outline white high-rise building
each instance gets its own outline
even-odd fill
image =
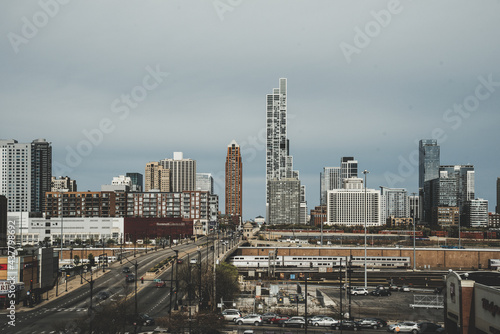
[[[279,199],[271,198],[269,196],[279,196],[283,194],[283,190],[289,186],[292,179],[296,179],[300,190],[299,172],[293,170],[293,158],[289,153],[289,141],[287,137],[287,78],[279,78],[279,88],[274,88],[273,93],[266,96],[266,128],[267,132],[266,143],[266,207],[267,219],[271,224],[280,223],[287,221],[299,222],[295,212],[295,208],[299,209],[301,206],[307,212],[307,205],[305,201],[300,201],[300,196],[287,196],[287,200],[294,200],[299,199],[299,202],[290,204],[294,209],[285,211],[290,214],[286,218],[277,212],[283,207],[279,203]],[[271,205],[279,205],[279,207],[271,207]],[[273,189],[271,194],[271,180]],[[286,182],[279,182],[286,180]],[[279,191],[277,189],[281,187]]]
[[[174,152],[173,159],[165,159],[160,161],[159,164],[165,169],[170,169],[170,191],[173,192],[192,191],[196,190],[196,161],[191,159],[183,159],[183,152]]]
[[[327,213],[327,220],[326,224],[332,225],[351,226],[360,225],[364,226],[366,218],[366,226],[379,226],[383,225],[381,210],[381,196],[379,191],[374,189],[366,189],[357,187],[362,179],[352,178],[350,180],[357,182],[347,182],[350,188],[340,189],[336,189],[328,191]],[[366,197],[366,206],[365,204]]]
[[[474,199],[467,202],[465,206],[466,218],[468,221],[470,227],[477,228],[483,228],[488,227],[489,218],[488,209],[488,200],[480,198],[478,199]]]
[[[44,139],[38,139],[34,140],[30,143],[20,143],[16,140],[11,139],[9,140],[0,140],[0,195],[5,195],[8,201],[7,208],[8,212],[43,212],[44,209],[45,193],[51,191],[52,169],[52,149],[51,144]]]

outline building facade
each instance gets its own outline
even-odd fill
[[[38,139],[34,140],[30,143],[20,143],[16,140],[0,140],[0,194],[5,195],[8,200],[8,212],[33,212],[42,213],[44,206],[44,193],[51,190],[52,152],[51,144],[44,139]]]
[[[227,146],[227,152],[225,168],[225,214],[232,217],[234,223],[240,223],[242,216],[242,164],[240,147],[234,140]]]
[[[51,183],[51,191],[54,192],[76,192],[77,190],[77,185],[76,180],[72,180],[71,178],[67,176],[63,177],[63,176],[58,177],[52,176]]]
[[[135,192],[143,192],[143,183],[144,183],[143,179],[143,174],[135,172],[130,172],[126,173],[126,177],[129,177],[131,180],[131,186],[130,191]]]
[[[355,158],[353,157],[342,157],[341,160],[341,180],[342,180],[355,177],[356,179],[358,176],[358,161],[353,159]]]
[[[432,207],[432,218],[431,220],[432,224],[443,227],[452,226],[458,226],[460,221],[460,217],[459,208],[455,206],[448,206],[444,207]]]
[[[422,199],[422,211],[421,218],[427,222],[431,220],[431,211],[432,205],[430,195],[431,188],[429,182],[432,180],[439,178],[440,154],[440,147],[435,139],[423,139],[419,141],[419,188],[420,196]]]
[[[326,205],[327,201],[327,194],[328,190],[338,189],[342,189],[341,174],[341,167],[323,167],[323,171],[320,175],[320,205]]]
[[[390,217],[407,218],[411,217],[410,214],[410,208],[408,196],[406,189],[400,188],[390,188],[381,186],[381,197],[384,204],[382,207],[384,208],[383,217]]]
[[[500,214],[500,177],[497,178],[496,189],[496,208],[495,212]]]
[[[269,209],[268,220],[270,225],[275,225],[288,224],[295,225],[300,223],[300,181],[295,178],[283,178],[285,179],[268,180],[269,194],[268,202],[269,204],[268,211]]]
[[[163,167],[160,163],[156,162],[150,162],[146,164],[145,171],[145,192],[154,191],[152,190],[163,192],[171,192],[170,174],[170,170]]]
[[[374,189],[358,189],[339,189],[328,191],[327,222],[329,225],[350,226],[360,225],[364,226],[366,221],[366,226],[380,226],[386,223],[381,220],[381,196],[379,191]]]
[[[474,199],[466,202],[464,209],[464,213],[466,221],[465,223],[470,227],[487,228],[489,220],[488,211],[488,200],[483,199],[479,198],[480,199]]]
[[[212,175],[209,173],[197,173],[196,176],[196,190],[199,191],[207,191],[211,194],[215,193],[214,192],[214,181]]]
[[[184,159],[182,152],[174,152],[173,159],[165,159],[160,161],[159,164],[165,169],[170,170],[170,191],[175,192],[192,191],[196,191],[196,161],[191,159]]]

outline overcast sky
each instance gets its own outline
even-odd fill
[[[29,142],[37,138],[46,138],[53,146],[53,175],[67,175],[76,180],[80,191],[100,190],[101,184],[110,184],[112,177],[129,172],[144,172],[145,163],[173,157],[173,151],[184,151],[184,157],[197,160],[197,171],[211,173],[215,176],[221,211],[224,212],[224,167],[227,145],[234,139],[242,146],[244,170],[244,219],[265,215],[265,98],[283,77],[288,79],[288,135],[295,168],[306,186],[309,210],[319,204],[319,176],[324,166],[339,166],[341,156],[354,156],[359,162],[359,170],[369,169],[367,187],[402,187],[416,193],[418,185],[418,139],[437,138],[441,147],[441,164],[474,164],[476,173],[476,197],[490,200],[490,211],[494,211],[496,179],[499,175],[500,75],[500,0],[462,1],[313,1],[232,0],[152,1],[43,0],[33,1],[1,0],[0,5],[0,108],[3,117],[0,123],[0,138]]]

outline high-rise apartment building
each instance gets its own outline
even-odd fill
[[[398,188],[390,188],[381,186],[381,193],[384,211],[382,217],[382,221],[385,221],[385,218],[390,216],[398,218],[410,218],[410,208],[408,196],[406,189]]]
[[[8,212],[35,212],[40,213],[44,210],[45,192],[51,191],[52,153],[52,149],[51,144],[44,139],[37,139],[30,143],[20,143],[16,140],[0,140],[0,193],[6,196],[8,200]]]
[[[354,177],[357,178],[358,176],[358,161],[354,160],[354,157],[342,157],[341,160],[341,178],[342,180]]]
[[[488,200],[483,199],[479,198],[480,199],[474,199],[470,200],[465,204],[464,209],[466,224],[471,227],[476,228],[487,228],[489,223],[488,206]]]
[[[340,189],[342,188],[341,173],[341,167],[323,167],[323,171],[320,175],[320,201],[321,205],[326,205],[327,201],[327,190]]]
[[[52,176],[51,185],[51,191],[54,192],[76,192],[77,190],[77,185],[76,180],[72,180],[71,178],[67,176],[63,177],[63,176],[58,177]]]
[[[435,139],[423,139],[419,141],[419,192],[422,199],[422,219],[427,222],[431,220],[432,205],[430,196],[431,188],[430,181],[439,178],[440,154],[440,147]]]
[[[183,159],[183,152],[174,152],[173,159],[165,159],[160,161],[159,164],[165,169],[170,169],[170,191],[174,192],[191,191],[196,190],[196,161],[191,159]]]
[[[148,192],[154,190],[165,192],[171,192],[170,181],[170,170],[165,168],[158,162],[150,162],[146,164],[145,171],[145,191]]]
[[[475,199],[475,174],[473,165],[444,165],[439,167],[439,179],[431,183],[433,184],[432,191],[433,195],[432,196],[433,201],[432,206],[458,206],[461,213],[466,202]]]
[[[268,180],[269,194],[268,200],[269,206],[268,220],[270,225],[293,224],[295,225],[300,223],[300,196],[301,190],[300,181],[295,178],[284,178],[277,180],[279,179]]]
[[[8,222],[7,217],[7,199],[4,195],[0,195],[0,248],[6,248],[7,246],[7,226]]]
[[[131,186],[130,191],[135,192],[142,192],[143,190],[143,174],[135,172],[130,172],[126,173],[126,177],[129,177],[131,180]]]
[[[234,139],[227,147],[227,152],[225,168],[225,214],[231,216],[234,222],[241,222],[242,212],[242,164],[240,147]]]
[[[332,225],[340,225],[351,226],[360,225],[364,226],[366,218],[366,226],[380,226],[386,222],[382,222],[380,211],[381,200],[380,191],[373,189],[368,189],[358,188],[350,189],[336,189],[328,191],[327,220],[327,224]]]
[[[211,174],[209,173],[196,173],[196,190],[199,191],[207,191],[211,194],[213,194],[214,190],[214,180]]]
[[[287,135],[287,78],[279,78],[279,87],[273,89],[273,93],[266,96],[266,182],[266,203],[267,221],[271,224],[288,220],[276,216],[278,207],[271,208],[271,205],[278,205],[278,200],[270,198],[271,194],[271,181],[274,195],[281,195],[283,189],[291,186],[291,180],[294,179],[299,183],[299,194],[298,198],[299,202],[291,204],[293,209],[286,210],[293,215],[289,218],[295,222],[295,207],[299,210],[301,206],[306,208],[305,201],[300,202],[300,184],[298,171],[293,171],[293,158],[289,153],[290,144]],[[291,196],[287,196],[287,200],[296,199],[295,195]],[[286,182],[279,182],[286,179]]]

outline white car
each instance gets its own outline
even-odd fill
[[[352,288],[350,292],[351,295],[368,295],[368,290],[366,288],[354,287],[356,288]]]
[[[418,324],[414,322],[408,321],[404,321],[406,322],[401,322],[396,324],[390,325],[387,330],[387,331],[397,333],[410,333],[417,334],[419,331]]]
[[[339,323],[339,321],[334,319],[330,317],[324,317],[324,318],[313,321],[312,320],[312,325],[315,326],[321,326],[330,327],[335,325]]]
[[[223,311],[222,310],[222,315],[226,321],[234,321],[234,319],[239,318],[243,315],[242,314],[239,310],[235,309],[227,309]]]
[[[410,287],[405,285],[403,286],[402,286],[400,291],[406,292],[410,292]]]
[[[256,314],[249,314],[251,315],[246,315],[246,316],[234,319],[234,321],[237,325],[250,324],[255,325],[253,326],[258,326],[262,324],[262,318],[260,315]]]

